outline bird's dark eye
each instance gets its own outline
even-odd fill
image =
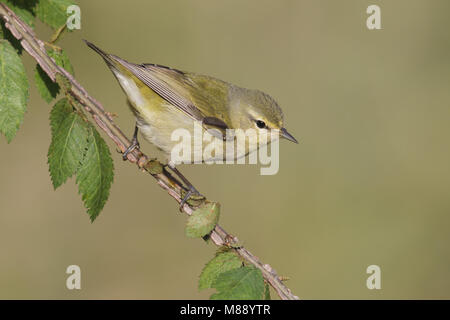
[[[261,129],[266,127],[266,126],[265,122],[261,120],[257,120],[256,123],[257,127]]]

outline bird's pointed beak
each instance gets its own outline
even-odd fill
[[[284,128],[283,127],[280,131],[280,135],[281,137],[286,139],[297,144],[298,144],[298,141]]]

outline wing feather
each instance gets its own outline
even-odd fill
[[[209,77],[185,73],[181,71],[160,65],[152,64],[136,64],[130,63],[116,56],[111,55],[114,59],[157,94],[172,105],[179,109],[194,120],[202,121],[206,129],[216,127],[223,133],[222,137],[225,137],[224,133],[227,128],[226,122],[229,118],[226,105],[227,101],[226,88],[227,84],[225,82]],[[206,83],[215,82],[216,86],[222,89],[217,92],[209,92]]]
[[[160,96],[171,104],[177,107],[184,112],[189,116],[195,120],[202,121],[204,116],[198,108],[190,101],[176,92],[173,88],[155,75],[155,73],[149,70],[148,66],[130,63],[118,57],[114,56],[115,59],[119,62],[135,76]]]

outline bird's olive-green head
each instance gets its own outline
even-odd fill
[[[296,139],[291,135],[287,131],[284,127],[284,118],[283,113],[277,102],[270,95],[258,90],[252,90],[235,87],[230,92],[230,98],[229,96],[231,111],[231,120],[234,126],[245,130],[251,128],[259,131],[264,130],[278,130],[281,138],[285,138],[293,142],[298,143]]]

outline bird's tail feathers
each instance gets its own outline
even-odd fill
[[[86,44],[97,53],[102,57],[109,66],[115,66],[116,64],[116,63],[111,57],[111,55],[110,55],[92,43],[84,39],[83,39]]]

